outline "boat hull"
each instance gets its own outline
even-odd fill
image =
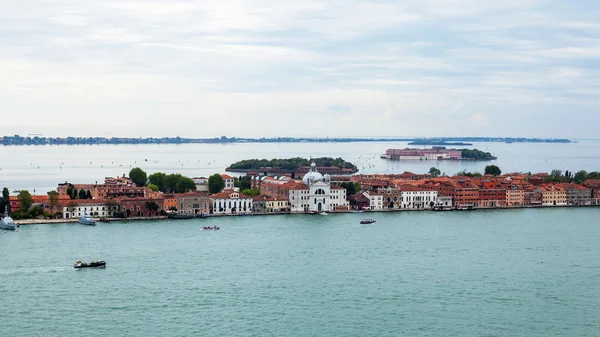
[[[0,229],[9,230],[16,230],[17,226],[18,225],[7,225],[1,224],[0,227]]]
[[[96,268],[105,268],[106,266],[106,262],[102,262],[104,261],[101,262],[85,264],[76,264],[74,265],[74,269]]]
[[[85,221],[79,220],[78,223],[83,225],[94,226],[96,225],[95,221],[91,222],[89,221]]]

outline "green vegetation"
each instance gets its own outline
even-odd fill
[[[145,171],[138,167],[137,167],[130,170],[129,175],[130,179],[132,180],[134,184],[141,187],[141,186],[145,186],[147,182],[147,175]]]
[[[429,171],[429,173],[432,177],[436,177],[440,176],[441,172],[438,168],[434,167],[431,167]]]
[[[55,191],[52,191],[48,192],[48,197],[50,209],[51,214],[52,213],[54,213],[54,208],[58,205],[59,199],[59,194]]]
[[[220,174],[212,174],[208,179],[208,188],[210,193],[212,194],[221,192],[224,188],[225,187],[225,183],[223,179]]]
[[[196,190],[196,186],[193,180],[180,174],[170,174],[168,175],[162,172],[157,172],[152,174],[148,177],[149,183],[148,187],[154,191],[160,191],[164,193],[183,193]]]
[[[8,209],[10,213],[10,207],[9,192],[8,188],[4,187],[2,191],[2,196],[0,199],[0,216],[3,216],[6,208],[8,208]]]
[[[361,191],[361,188],[360,183],[344,182],[340,184],[340,187],[345,188],[347,191],[347,195],[351,195]]]
[[[481,177],[482,175],[481,173],[477,172],[468,172],[465,170],[458,172],[454,175],[456,176],[471,177]]]
[[[234,186],[239,188],[241,192],[242,191],[247,189],[251,189],[251,177],[246,175],[238,178],[234,178]]]
[[[489,165],[485,167],[484,174],[488,174],[492,175],[497,176],[501,174],[501,171],[499,167],[495,165]]]
[[[17,198],[19,202],[20,210],[21,210],[25,213],[27,213],[33,204],[34,201],[31,195],[27,190],[22,190],[24,191],[21,191],[17,197]]]
[[[253,197],[258,195],[260,194],[260,190],[256,188],[251,189],[249,188],[241,191],[241,193],[247,196]]]
[[[311,162],[315,162],[317,166],[324,167],[328,167],[332,166],[340,168],[348,168],[353,170],[353,172],[359,171],[355,165],[340,158],[321,158],[307,159],[296,157],[297,158],[281,159],[273,159],[269,160],[265,159],[253,159],[238,161],[226,169],[229,171],[246,171],[257,170],[268,167],[285,171],[292,172],[303,166],[310,166]]]
[[[562,170],[556,169],[551,171],[549,176],[544,178],[544,183],[574,182],[580,184],[589,179],[600,179],[600,172],[595,171],[593,172],[588,172],[584,170],[581,170],[574,174],[568,170],[563,173]]]
[[[492,155],[492,154],[488,152],[484,152],[477,149],[461,149],[462,157],[463,159],[478,160],[482,161],[489,160],[494,160],[498,158]]]

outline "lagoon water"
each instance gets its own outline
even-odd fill
[[[177,221],[116,222],[90,227],[74,224],[23,226],[16,232],[0,231],[0,336],[425,336],[599,336],[600,327],[600,207],[460,212],[413,212],[368,214],[378,221],[373,225],[358,225],[364,214],[350,214],[232,217]],[[78,259],[107,259],[107,269],[74,271],[72,265]],[[202,231],[201,226],[218,225],[221,231]]]
[[[488,162],[394,162],[378,158],[388,148],[408,148],[407,142],[358,142],[354,143],[265,143],[261,144],[245,143],[219,144],[151,145],[92,145],[70,146],[0,146],[0,188],[6,186],[11,190],[27,189],[31,192],[43,193],[56,188],[58,183],[68,181],[72,183],[89,183],[102,182],[104,177],[127,174],[132,167],[138,166],[150,173],[158,171],[179,173],[189,176],[207,176],[214,173],[222,173],[227,166],[239,160],[258,158],[320,157],[325,156],[340,157],[357,165],[361,173],[401,173],[405,171],[424,173],[432,166],[438,166],[441,171],[451,175],[464,169],[482,172]],[[499,158],[493,162],[505,172],[548,172],[554,169],[576,171],[582,169],[590,171],[600,170],[600,140],[582,140],[575,143],[561,144],[505,143],[475,143],[470,147],[490,152]]]

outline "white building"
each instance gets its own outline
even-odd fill
[[[437,200],[438,195],[438,191],[426,190],[410,185],[403,185],[399,187],[401,197],[400,200],[400,208],[405,209],[431,209],[435,204]]]
[[[362,192],[363,195],[370,200],[370,210],[382,210],[383,206],[384,196],[379,194],[371,194],[368,192]]]
[[[207,192],[209,191],[208,186],[208,178],[202,177],[198,177],[200,178],[192,178],[195,184],[197,193],[198,192]]]
[[[322,175],[317,171],[315,163],[312,163],[310,171],[302,178],[302,183],[289,189],[289,199],[292,212],[327,211],[333,211],[341,208],[348,209],[348,203],[345,189],[338,186],[331,186],[329,175]]]
[[[213,214],[235,214],[252,213],[253,207],[253,199],[250,197],[235,191],[224,191],[210,196],[211,205]]]
[[[64,206],[62,211],[63,215],[63,218],[78,218],[82,216],[86,213],[91,216],[96,217],[116,217],[120,209],[119,205],[108,205],[103,202],[96,202],[90,203],[89,200],[78,200],[78,205],[70,207]]]
[[[234,185],[234,178],[226,174],[222,174],[221,176],[223,179],[225,184],[224,189],[227,190],[233,190],[235,186]]]

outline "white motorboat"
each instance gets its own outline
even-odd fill
[[[78,219],[78,223],[85,225],[95,226],[96,222],[93,218],[93,217],[87,214],[87,211],[85,211],[83,216]]]
[[[8,215],[8,210],[6,209],[4,214],[4,218],[1,220],[0,221],[0,229],[13,230],[15,230],[20,226],[14,222],[12,218]]]

